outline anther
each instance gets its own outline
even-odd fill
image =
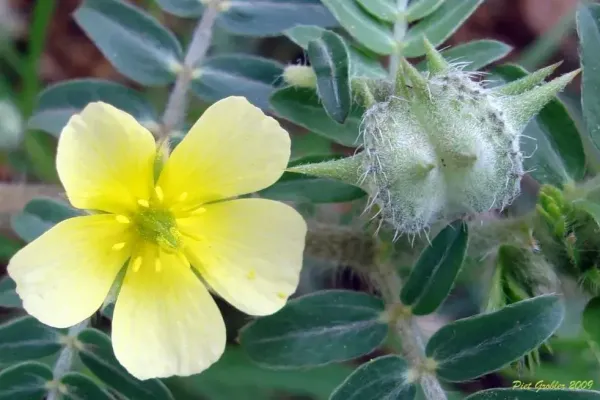
[[[143,199],[140,199],[136,202],[141,206],[147,208],[151,207],[150,206],[149,202],[147,200]]]
[[[118,251],[124,248],[126,244],[125,242],[119,242],[121,243],[117,243],[112,246],[112,250]]]
[[[160,259],[157,258],[155,261],[155,270],[156,272],[160,272],[162,269],[162,264],[160,260]]]
[[[129,218],[127,216],[123,215],[117,215],[116,217],[116,221],[123,224],[129,224],[131,222]]]
[[[282,299],[286,299],[287,297],[287,295],[285,293],[279,292],[278,291],[277,296]]]
[[[206,209],[202,207],[200,207],[198,208],[193,211],[192,211],[191,215],[197,215],[202,214],[207,211],[206,210]]]
[[[186,200],[188,197],[188,192],[184,192],[180,194],[178,198],[178,201],[182,202]]]
[[[254,280],[256,277],[256,271],[254,270],[250,270],[247,274],[247,279],[252,280]]]
[[[160,186],[156,186],[154,190],[155,190],[155,192],[156,196],[160,203],[161,202],[162,202],[164,198],[164,194]]]
[[[132,266],[133,272],[138,272],[142,264],[142,258],[143,257],[139,256],[133,261]]]

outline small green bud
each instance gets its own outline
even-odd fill
[[[289,65],[285,67],[283,74],[284,81],[292,86],[298,87],[311,88],[316,88],[317,84],[317,79],[316,75],[314,71],[310,66],[294,65]]]

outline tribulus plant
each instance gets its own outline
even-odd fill
[[[519,59],[535,73],[515,64],[495,64],[514,49],[496,40],[446,41],[485,0],[158,0],[154,1],[84,0],[70,17],[121,75],[138,86],[93,78],[73,79],[41,88],[39,63],[50,23],[59,1],[39,0],[35,4],[28,46],[0,46],[0,87],[0,135],[0,169],[27,174],[26,184],[0,184],[0,207],[11,215],[9,236],[0,236],[0,254],[8,270],[0,282],[0,400],[151,400],[261,400],[298,397],[317,400],[458,400],[599,400],[600,299],[600,264],[600,108],[599,96],[600,5],[581,5],[576,13],[583,75],[571,56],[558,74],[559,64],[544,67],[538,51],[556,36],[552,32]],[[576,96],[581,77],[581,112],[562,101],[564,89]],[[514,388],[495,388],[489,383],[502,382]],[[40,188],[52,198],[38,198]]]

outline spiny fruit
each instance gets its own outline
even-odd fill
[[[395,83],[368,81],[353,85],[367,109],[361,125],[362,152],[350,159],[295,167],[292,171],[344,180],[361,187],[370,195],[369,207],[377,206],[384,220],[398,233],[416,234],[437,221],[496,208],[501,210],[511,203],[518,194],[523,170],[523,154],[520,149],[520,136],[527,123],[549,101],[572,80],[579,71],[572,72],[543,85],[538,86],[555,68],[549,67],[501,87],[489,88],[474,79],[475,75],[447,62],[427,41],[428,72],[421,73],[404,59]],[[356,173],[343,172],[343,168],[354,168]]]

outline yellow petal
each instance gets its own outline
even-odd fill
[[[132,116],[108,104],[97,102],[89,104],[79,115],[73,116],[63,130],[59,140],[57,152],[57,169],[70,201],[76,208],[100,210],[117,213],[123,213],[136,208],[138,199],[148,199],[153,186],[153,165],[156,152],[156,145],[152,134],[138,123]]]
[[[202,372],[219,358],[224,351],[226,340],[225,325],[219,310],[211,296],[201,282],[194,274],[185,258],[161,252],[157,258],[158,249],[149,246],[131,258],[140,262],[136,273],[133,268],[129,268],[117,299],[113,317],[112,332],[113,347],[117,359],[131,374],[140,379],[178,375],[185,376]],[[157,259],[161,266],[157,272]]]
[[[16,290],[23,301],[23,306],[27,312],[45,324],[60,328],[72,326],[91,316],[102,304],[117,274],[129,256],[130,249],[127,244],[114,251],[113,246],[118,243],[129,242],[129,234],[124,230],[128,227],[116,222],[113,215],[100,214],[71,218],[58,224],[18,252],[9,262],[8,273],[16,283]]]
[[[168,159],[159,179],[159,186],[163,189],[167,205],[179,201],[189,205],[196,205],[204,202],[228,198],[257,191],[269,186],[279,179],[287,165],[290,155],[290,141],[288,133],[273,118],[269,117],[242,97],[229,97],[214,104],[208,108]]]
[[[306,231],[306,223],[300,214],[292,208],[282,203],[264,199],[241,199],[207,205],[205,212],[196,216],[177,220],[179,229],[187,238],[185,243],[187,256],[209,286],[227,301],[237,308],[250,315],[268,315],[280,309],[288,298],[297,288],[302,262]]]

